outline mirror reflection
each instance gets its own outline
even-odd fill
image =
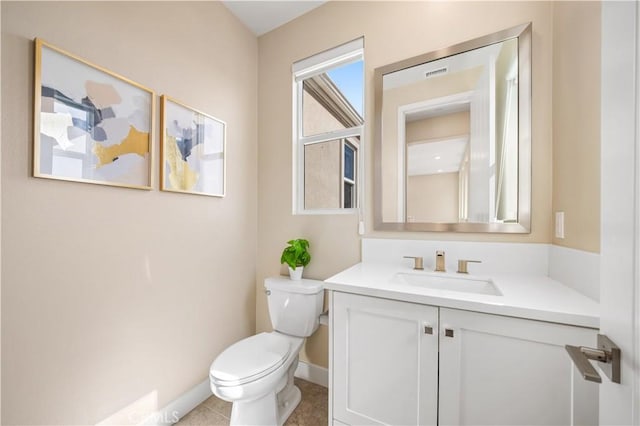
[[[517,35],[490,43],[494,37],[488,36],[486,45],[479,43],[480,38],[467,43],[482,44],[455,54],[434,52],[438,57],[409,66],[391,65],[383,68],[397,68],[385,72],[376,69],[382,87],[377,90],[377,110],[379,114],[377,162],[379,166],[377,216],[377,222],[387,223],[448,224],[518,224],[521,213],[521,197],[529,197],[529,193],[518,194],[523,176],[520,162],[528,152],[521,152],[521,137],[528,128],[520,129],[520,119],[527,111],[520,111],[520,105],[530,105],[530,98],[523,97],[520,82],[522,59],[518,57],[522,50]],[[429,230],[457,230],[450,226],[446,229],[424,229]],[[515,232],[529,231],[518,228]],[[524,70],[528,79],[530,71]]]

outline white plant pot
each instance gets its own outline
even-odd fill
[[[303,271],[304,267],[302,266],[298,266],[294,269],[288,266],[290,278],[292,280],[301,280],[302,278]]]

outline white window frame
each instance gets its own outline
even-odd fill
[[[292,151],[293,155],[292,180],[293,184],[292,199],[293,214],[357,214],[362,203],[363,184],[362,180],[363,158],[362,143],[364,135],[364,125],[308,136],[303,136],[302,110],[304,89],[303,84],[305,79],[321,74],[337,67],[364,60],[364,39],[360,38],[294,63],[292,67],[293,83],[292,95],[293,115]],[[354,187],[356,207],[351,208],[311,209],[305,209],[304,202],[305,191],[304,182],[305,173],[304,162],[304,150],[306,145],[330,141],[341,140],[341,144],[348,143],[355,147],[356,162],[354,171],[355,183]],[[340,205],[344,205],[344,148],[341,147]],[[359,137],[359,143],[345,140],[354,137]],[[363,118],[364,116],[364,83],[363,85]]]

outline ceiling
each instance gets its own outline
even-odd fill
[[[222,0],[222,3],[254,33],[258,36],[262,35],[312,10],[326,2],[326,0],[281,0],[277,1],[265,0],[261,1],[249,0]]]
[[[407,176],[431,175],[435,174],[459,172],[463,162],[469,139],[468,135],[462,135],[431,142],[427,141],[407,144]]]

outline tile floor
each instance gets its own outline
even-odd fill
[[[295,384],[300,388],[302,395],[302,400],[286,422],[284,426],[323,426],[328,424],[328,392],[327,388],[306,381],[301,379],[295,378]],[[212,426],[229,425],[229,419],[231,411],[231,403],[221,400],[214,396],[212,396],[190,412],[179,421],[175,426]]]

